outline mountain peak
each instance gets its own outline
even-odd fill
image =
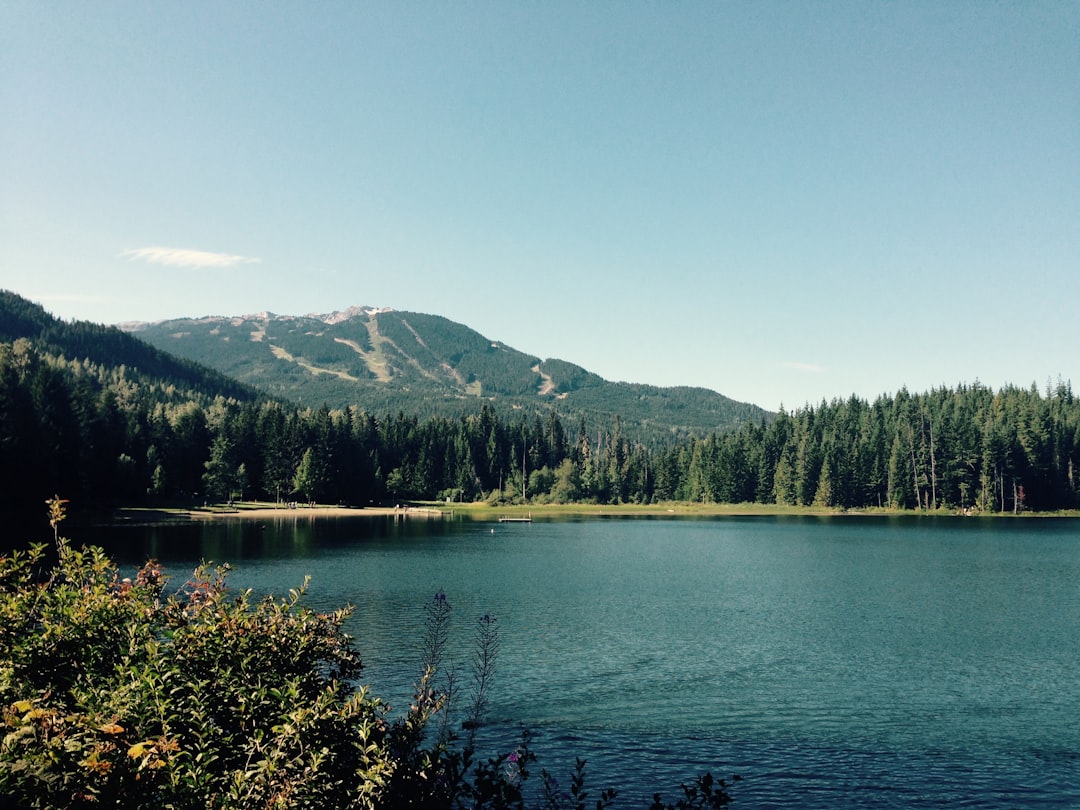
[[[310,313],[305,317],[320,320],[329,325],[333,325],[347,321],[359,316],[365,315],[369,316],[392,311],[392,308],[386,307],[381,308],[377,307],[361,306],[354,305],[342,310],[336,310],[327,314]]]

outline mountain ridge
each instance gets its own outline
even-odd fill
[[[262,396],[256,389],[209,367],[164,351],[117,327],[82,320],[64,321],[48,312],[41,306],[11,291],[0,289],[0,342],[14,342],[20,339],[30,340],[40,348],[76,360],[85,360],[105,366],[126,366],[138,369],[143,375],[186,388],[197,388],[210,398],[218,395],[243,401],[256,399]]]
[[[595,417],[608,424],[617,416],[632,433],[679,436],[726,430],[750,420],[768,421],[774,415],[752,404],[739,403],[711,389],[689,386],[660,387],[647,384],[609,381],[572,362],[525,353],[439,315],[363,305],[353,305],[333,312],[290,315],[264,311],[246,315],[214,315],[122,324],[122,328],[160,349],[210,367],[272,395],[302,403],[327,402],[332,408],[356,405],[375,412],[400,410],[443,415],[460,413],[483,401],[508,409],[555,408],[563,415]]]

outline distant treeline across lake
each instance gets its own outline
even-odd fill
[[[21,340],[0,346],[0,467],[8,476],[0,501],[10,514],[39,508],[44,498],[56,493],[78,505],[160,503],[191,505],[235,499],[293,500],[360,505],[407,499],[547,503],[755,502],[842,508],[885,507],[934,511],[1014,512],[1074,509],[1080,504],[1080,406],[1068,385],[992,390],[977,384],[913,395],[906,390],[868,402],[856,397],[810,406],[721,433],[648,446],[623,432],[617,417],[603,430],[581,420],[567,424],[553,408],[503,417],[485,402],[455,418],[370,413],[362,409],[299,408],[271,400],[247,401],[205,396],[159,381],[148,381],[133,370],[52,356]]]

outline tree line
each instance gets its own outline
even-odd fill
[[[1009,512],[1073,509],[1080,505],[1076,472],[1080,456],[1080,408],[1068,382],[994,391],[977,383],[912,395],[906,389],[870,402],[851,396],[744,424],[733,431],[686,439],[669,446],[648,446],[625,435],[617,419],[608,427],[591,427],[583,417],[569,425],[553,410],[500,415],[488,404],[457,418],[374,414],[361,409],[300,408],[273,400],[210,396],[141,374],[137,369],[66,358],[36,349],[28,339],[0,345],[0,465],[8,481],[0,497],[8,509],[37,507],[47,495],[59,491],[77,502],[101,504],[222,502],[233,499],[297,500],[356,505],[408,500],[436,500],[546,503],[756,502],[851,509],[868,507]]]

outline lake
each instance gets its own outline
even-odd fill
[[[284,594],[311,575],[308,603],[322,610],[354,604],[350,628],[367,667],[363,680],[395,706],[405,706],[419,671],[426,604],[442,589],[453,606],[453,661],[463,681],[471,665],[470,642],[478,616],[495,615],[502,643],[483,743],[509,751],[523,726],[532,730],[540,765],[563,777],[577,756],[587,759],[591,787],[620,786],[619,807],[645,807],[654,789],[675,800],[679,784],[707,770],[718,776],[742,775],[733,792],[738,807],[861,808],[908,807],[1080,807],[1080,520],[851,517],[596,518],[512,524],[456,519],[343,518],[313,520],[292,516],[270,521],[224,520],[180,525],[70,531],[76,541],[101,543],[126,565],[155,555],[179,579],[201,558],[232,563],[231,585]]]

